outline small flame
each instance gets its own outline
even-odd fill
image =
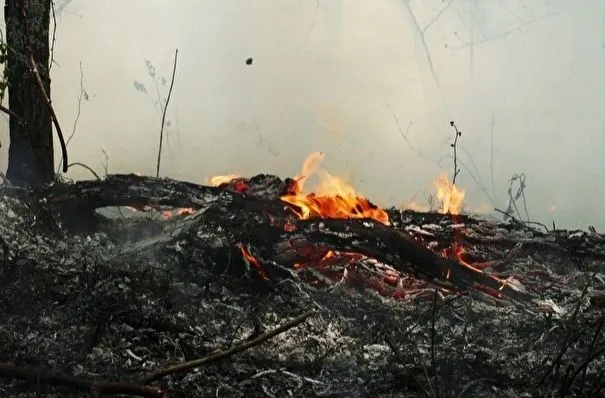
[[[219,186],[223,184],[228,183],[233,180],[233,179],[240,178],[240,176],[235,174],[231,174],[227,175],[223,175],[211,177],[207,179],[207,183],[212,186]]]
[[[456,187],[448,178],[447,173],[442,173],[433,183],[437,190],[437,196],[441,204],[441,208],[439,209],[439,213],[446,214],[459,215],[462,209],[465,195],[465,191]]]
[[[382,209],[374,205],[365,198],[358,196],[353,187],[344,180],[318,168],[323,158],[323,152],[314,152],[304,161],[301,175],[295,178],[290,190],[291,194],[281,196],[281,200],[295,207],[295,212],[301,219],[318,218],[372,218],[384,224],[389,225],[388,214]],[[314,188],[312,193],[304,194],[304,184],[311,174],[317,174],[320,180],[319,184]]]
[[[243,244],[239,243],[235,246],[239,249],[243,259],[248,265],[254,268],[260,277],[268,281],[270,280],[264,271],[260,263],[249,251]]]

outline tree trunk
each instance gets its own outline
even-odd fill
[[[10,109],[24,120],[22,121],[10,116],[10,140],[7,178],[11,183],[19,185],[40,185],[54,180],[54,157],[52,137],[52,121],[49,108],[40,92],[33,74],[29,56],[31,43],[31,51],[38,68],[46,93],[50,96],[49,58],[50,58],[49,31],[51,0],[5,0],[6,41],[9,49],[6,71],[9,83],[8,96]]]

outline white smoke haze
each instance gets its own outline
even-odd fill
[[[308,154],[317,150],[326,153],[323,167],[334,174],[349,176],[353,186],[377,204],[399,207],[414,198],[419,203],[433,190],[432,181],[442,172],[452,173],[450,141],[453,137],[450,119],[462,130],[460,159],[467,167],[475,163],[487,192],[496,192],[496,207],[506,209],[509,180],[514,173],[525,173],[527,180],[526,197],[530,218],[559,227],[605,229],[605,68],[605,2],[598,0],[219,0],[95,0],[56,0],[57,26],[52,82],[52,100],[65,134],[70,136],[78,109],[81,62],[88,101],[83,101],[76,132],[68,148],[71,161],[83,162],[103,174],[104,149],[109,156],[109,172],[155,174],[161,112],[153,102],[167,95],[175,48],[180,49],[176,80],[166,118],[170,121],[160,175],[202,183],[211,175],[235,173],[247,176],[263,173],[294,177]],[[456,184],[465,190],[469,210],[494,207],[463,165]],[[4,120],[1,126],[0,162],[7,167],[8,123]],[[149,60],[166,82],[157,92],[144,61]],[[87,170],[73,166],[67,176],[76,179],[93,178]],[[491,183],[493,154],[494,190]]]

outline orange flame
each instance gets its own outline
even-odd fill
[[[441,208],[439,209],[439,213],[457,215],[461,212],[463,205],[465,195],[465,191],[456,187],[448,178],[447,173],[442,173],[433,183],[437,190],[437,196],[441,203]]]
[[[262,267],[259,261],[251,254],[247,248],[245,248],[243,244],[239,243],[235,245],[239,249],[243,259],[247,264],[255,269],[259,276],[268,281],[269,279]]]
[[[212,186],[218,186],[222,184],[227,183],[236,178],[240,178],[240,176],[235,174],[230,174],[228,175],[222,175],[211,177],[207,179],[207,183]]]
[[[281,196],[281,200],[293,206],[297,215],[302,219],[317,218],[372,218],[388,226],[389,220],[387,212],[370,203],[367,199],[357,195],[354,188],[339,177],[333,176],[324,170],[319,170],[319,165],[323,159],[323,152],[314,152],[304,161],[301,175],[295,178],[290,190],[292,194]],[[304,194],[304,183],[311,174],[317,174],[320,180],[319,184],[314,188],[312,193]]]

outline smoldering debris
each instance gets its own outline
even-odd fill
[[[275,247],[262,249],[263,240],[243,239],[250,226],[265,222],[259,214],[283,214],[284,205],[275,200],[289,184],[267,175],[256,179],[209,189],[205,196],[190,197],[187,186],[170,180],[157,180],[166,203],[150,203],[152,182],[141,180],[140,190],[131,190],[127,201],[107,205],[132,206],[145,217],[110,217],[87,213],[96,198],[93,194],[75,196],[67,207],[56,191],[20,192],[6,190],[0,202],[0,287],[0,342],[0,391],[4,396],[31,397],[41,394],[54,397],[118,393],[172,397],[219,395],[224,396],[363,396],[367,395],[515,397],[525,395],[597,396],[602,393],[605,368],[605,316],[602,303],[605,296],[605,237],[593,231],[541,231],[516,223],[499,223],[466,217],[388,209],[391,229],[415,239],[433,252],[507,282],[508,289],[523,293],[523,301],[473,288],[458,290],[421,276],[403,273],[388,262],[389,247],[383,247],[383,259],[336,251],[326,258],[330,242],[309,246],[305,264],[289,262]],[[174,204],[193,211],[161,213]],[[104,198],[119,198],[118,191],[104,190]]]

